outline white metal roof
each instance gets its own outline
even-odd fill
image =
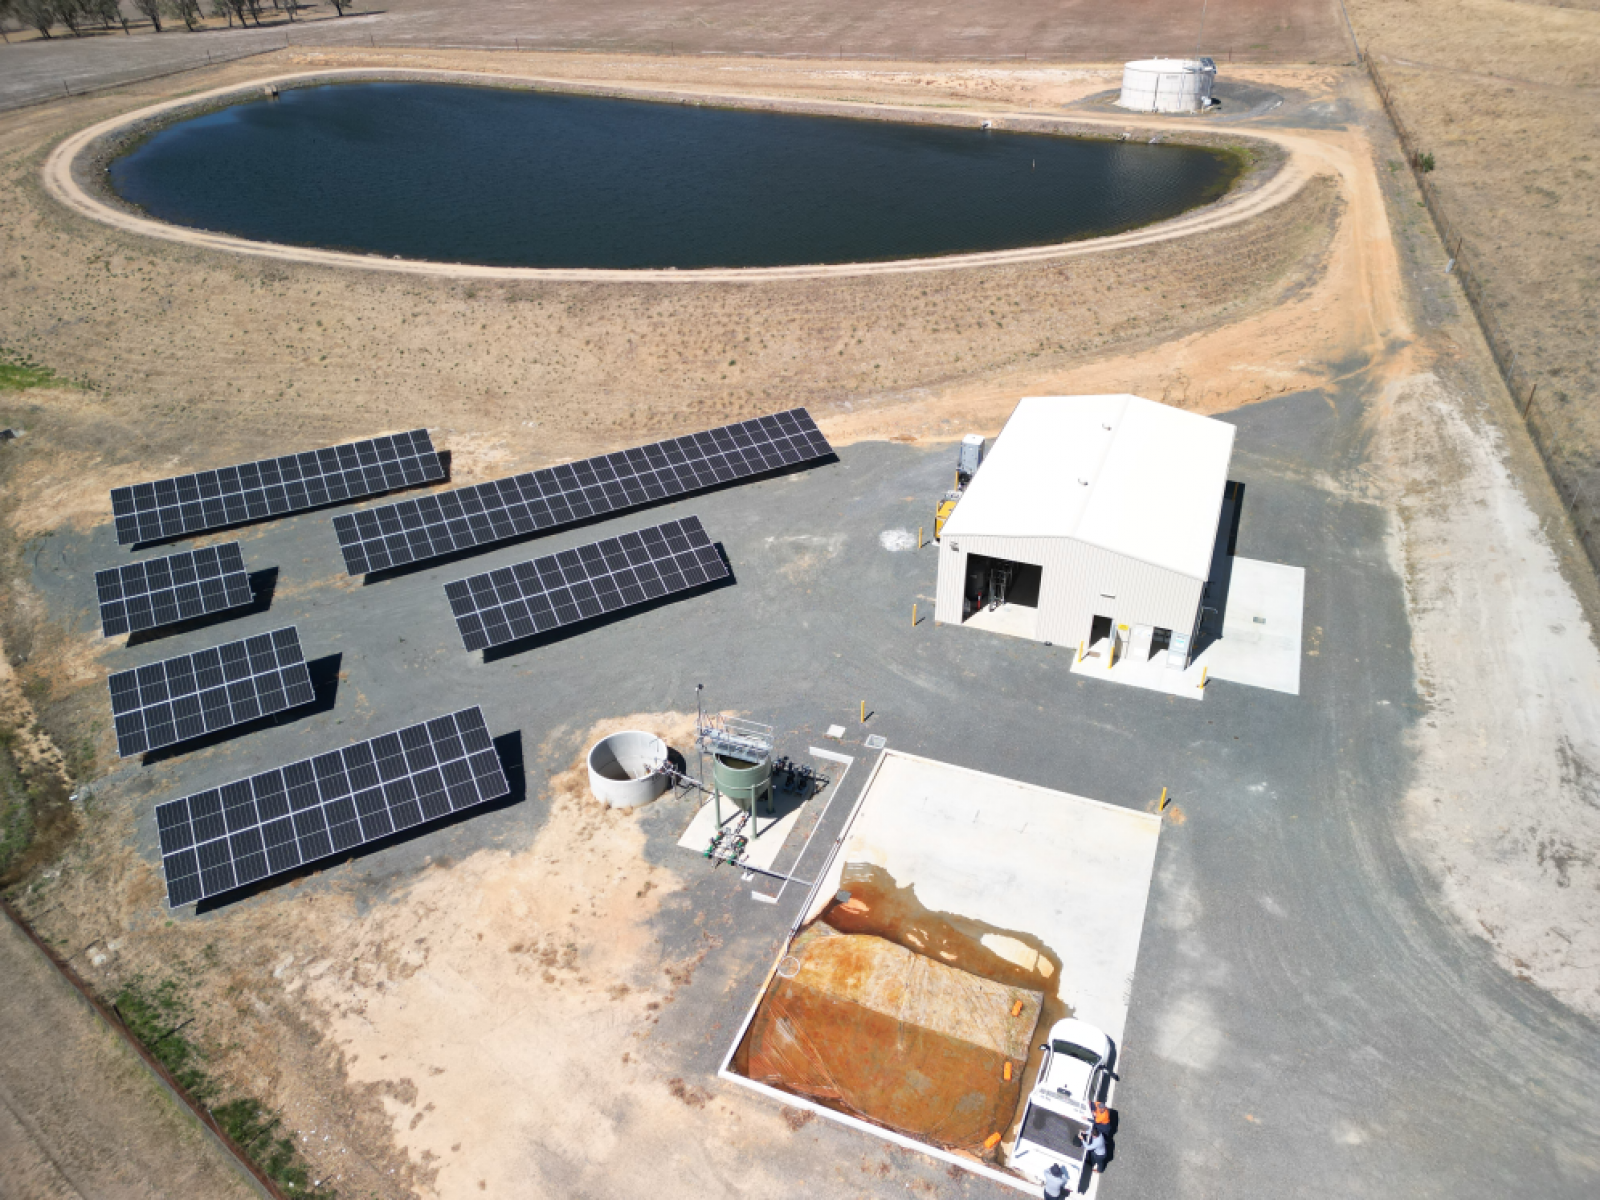
[[[943,528],[944,539],[966,536],[1069,537],[1203,581],[1208,577],[1235,431],[1230,424],[1127,394],[1022,399]]]

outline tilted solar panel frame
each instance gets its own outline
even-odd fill
[[[110,494],[119,544],[147,543],[378,494],[399,488],[443,480],[446,474],[425,428],[402,433],[114,489]]]
[[[138,632],[250,604],[254,599],[238,541],[157,558],[146,559],[95,573],[99,607],[104,637]]]
[[[351,849],[438,817],[505,796],[511,791],[480,708],[475,706],[157,806],[156,815],[169,908],[180,907]]]
[[[729,576],[729,570],[696,516],[687,517],[445,584],[445,592],[467,651],[498,646],[691,589]]]
[[[310,702],[316,697],[303,656],[296,627],[291,626],[111,675],[108,679],[119,757],[127,757],[155,750]]]
[[[833,450],[803,407],[641,447],[337,516],[333,522],[349,575],[358,576],[677,497],[699,490],[830,455]]]

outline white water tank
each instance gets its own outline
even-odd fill
[[[1210,58],[1180,59],[1155,58],[1126,63],[1118,105],[1135,111],[1148,112],[1197,112],[1212,104],[1212,90],[1216,72],[1214,61]]]
[[[588,755],[590,789],[595,797],[614,808],[632,808],[651,802],[666,788],[668,780],[657,771],[667,760],[667,746],[657,735],[639,731],[624,731],[609,735],[594,745]]]

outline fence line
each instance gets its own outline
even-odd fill
[[[1446,212],[1439,190],[1428,177],[1431,165],[1397,110],[1390,88],[1383,78],[1373,55],[1367,54],[1364,61],[1384,109],[1398,137],[1406,161],[1451,261],[1446,269],[1457,276],[1501,376],[1534,443],[1592,566],[1600,572],[1600,522],[1593,511],[1587,483],[1569,477],[1567,457],[1558,450],[1555,431],[1544,409],[1536,405],[1539,384],[1529,370],[1519,367],[1518,354],[1492,307],[1483,282],[1474,266],[1466,236]]]
[[[206,1107],[198,1102],[124,1023],[114,1007],[100,1000],[88,984],[32,927],[22,915],[7,901],[0,899],[0,921],[9,920],[41,953],[58,974],[111,1030],[135,1053],[165,1089],[187,1109],[224,1151],[233,1158],[261,1192],[271,1200],[291,1200],[223,1129]]]
[[[87,84],[75,90],[62,80],[62,94],[52,92],[31,98],[0,102],[0,112],[17,111],[71,97],[85,96],[107,90],[134,85],[219,65],[227,64],[283,50],[287,45],[276,45],[258,49],[245,50],[238,53],[209,52],[204,62],[196,59],[137,76]]]

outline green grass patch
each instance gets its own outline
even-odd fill
[[[50,368],[43,366],[20,354],[0,347],[0,391],[20,391],[35,387],[58,386],[67,386],[67,381],[60,379]]]
[[[207,1108],[224,1130],[260,1169],[289,1195],[310,1197],[316,1200],[336,1200],[337,1193],[329,1188],[313,1186],[308,1166],[296,1147],[292,1131],[285,1131],[280,1118],[253,1097],[237,1097],[218,1103],[222,1089],[206,1070],[204,1052],[185,1034],[194,1014],[180,983],[170,978],[154,984],[135,976],[119,992],[113,1004],[128,1028],[190,1095]]]
[[[21,855],[31,843],[34,827],[31,799],[26,783],[12,756],[13,730],[0,728],[0,874]]]

